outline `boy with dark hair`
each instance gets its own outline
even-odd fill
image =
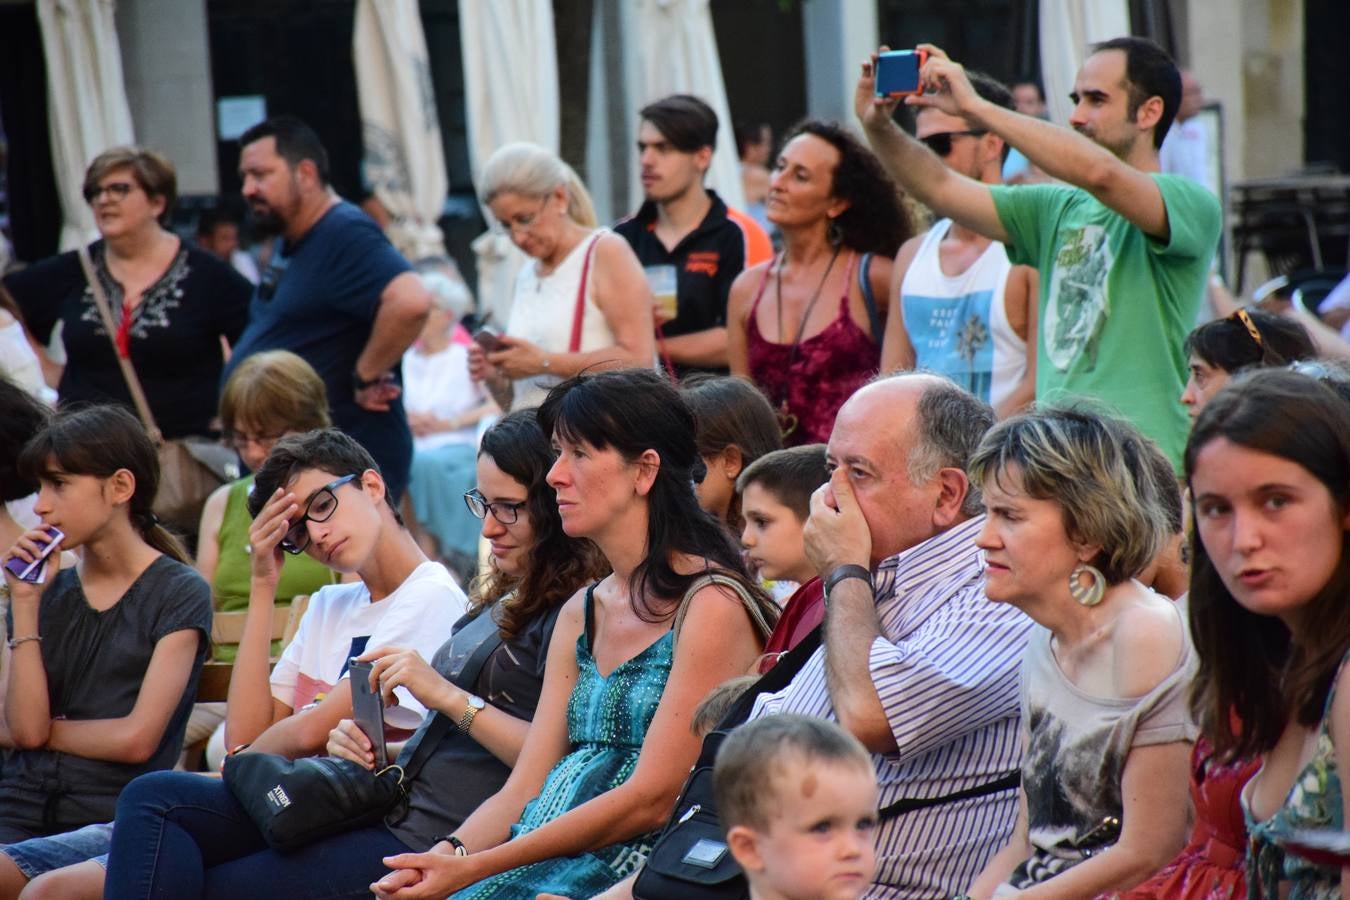
[[[770,258],[773,249],[765,232],[747,214],[731,209],[702,183],[711,163],[718,126],[717,115],[702,99],[679,93],[656,101],[642,108],[637,142],[645,202],[633,216],[618,223],[613,229],[627,240],[647,271],[657,302],[657,330],[661,352],[678,375],[697,370],[725,371],[727,366],[726,305],[731,283],[744,268]]]
[[[870,758],[860,741],[829,720],[797,715],[774,715],[753,721],[734,730],[718,751],[714,772],[714,794],[730,852],[746,873],[752,900],[783,900],[808,897],[817,900],[852,900],[863,895],[871,885],[875,866],[873,831],[877,823],[877,781]]]
[[[822,584],[806,555],[804,533],[812,494],[830,480],[825,445],[815,444],[774,451],[760,457],[739,475],[736,486],[741,498],[744,525],[741,538],[750,566],[764,579],[798,582],[799,586],[785,604],[783,613],[765,646],[765,653],[761,661],[761,671],[766,671],[822,621],[824,612]]]

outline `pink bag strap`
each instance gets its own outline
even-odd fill
[[[571,334],[568,346],[568,353],[576,353],[580,351],[581,337],[589,270],[595,247],[602,233],[597,233],[590,241],[584,258],[575,307]]]

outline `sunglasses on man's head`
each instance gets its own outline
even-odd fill
[[[937,133],[918,139],[938,156],[945,157],[951,153],[953,137],[964,136],[982,136],[988,132],[981,130],[968,130]]]

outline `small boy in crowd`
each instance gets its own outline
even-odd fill
[[[718,752],[714,772],[714,793],[730,852],[746,873],[752,900],[856,900],[872,883],[875,866],[873,834],[877,821],[878,788],[870,755],[856,738],[828,720],[795,715],[777,715],[755,720],[733,731]]]
[[[794,581],[800,585],[784,606],[783,613],[766,645],[760,671],[766,671],[822,621],[824,612],[821,582],[806,556],[803,534],[813,492],[829,481],[825,444],[814,444],[770,452],[757,459],[739,475],[736,487],[741,496],[744,525],[741,538],[751,568],[763,579]]]

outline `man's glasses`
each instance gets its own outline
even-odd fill
[[[89,186],[84,189],[83,195],[87,203],[92,206],[106,192],[113,200],[120,201],[126,198],[137,185],[130,182],[112,182],[104,185],[95,185]]]
[[[290,526],[279,544],[282,550],[293,555],[298,555],[304,552],[310,542],[307,522],[324,522],[330,518],[339,506],[335,492],[337,488],[356,479],[358,475],[347,475],[331,482],[318,490],[310,497],[304,512],[296,522]]]
[[[918,139],[938,156],[945,157],[951,153],[953,137],[964,136],[982,136],[988,132],[983,130],[968,130],[937,133]]]
[[[514,525],[518,520],[520,510],[526,506],[527,502],[489,502],[479,490],[475,489],[467,492],[463,495],[466,505],[471,513],[478,519],[485,519],[489,512],[501,525]]]

